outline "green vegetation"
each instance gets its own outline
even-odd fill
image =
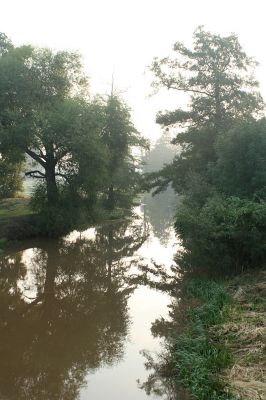
[[[157,122],[166,130],[172,129],[177,135],[171,142],[178,146],[173,161],[163,166],[160,171],[152,171],[148,176],[148,187],[153,188],[155,194],[165,189],[171,183],[179,198],[175,221],[176,232],[184,247],[175,257],[180,272],[187,273],[221,276],[221,281],[225,281],[224,277],[249,269],[254,271],[249,283],[244,284],[244,295],[239,287],[236,293],[228,287],[210,280],[185,280],[185,287],[171,315],[174,319],[168,366],[154,364],[157,375],[166,370],[186,388],[193,399],[205,400],[242,398],[247,399],[259,398],[265,387],[262,376],[265,371],[263,360],[265,345],[265,324],[262,320],[262,310],[266,308],[261,293],[265,293],[265,284],[258,281],[258,269],[263,267],[266,257],[266,160],[266,120],[263,114],[264,104],[257,89],[258,83],[254,78],[255,61],[246,55],[235,35],[224,37],[210,33],[200,27],[194,32],[192,49],[177,41],[173,48],[173,56],[154,60],[151,69],[155,75],[154,86],[158,89],[163,88],[184,93],[190,97],[186,108],[157,113]],[[171,323],[160,320],[154,324],[154,334],[160,334],[164,329],[171,330]],[[251,347],[252,330],[257,332],[255,349]],[[151,392],[153,375],[144,386]],[[180,312],[183,312],[184,322],[180,329]],[[242,303],[237,300],[239,294],[245,299]]]
[[[213,281],[190,280],[186,285],[184,295],[194,299],[199,300],[200,304],[186,312],[186,318],[184,331],[176,337],[172,350],[173,360],[172,362],[177,375],[179,384],[189,389],[193,399],[202,400],[227,400],[235,398],[224,392],[221,384],[217,378],[217,373],[222,369],[228,366],[230,359],[229,353],[222,347],[214,343],[210,343],[208,331],[210,327],[219,324],[224,321],[225,317],[224,313],[225,307],[229,303],[230,299],[224,286]]]
[[[233,278],[216,281],[204,278],[192,278],[188,275],[181,285],[178,299],[171,304],[168,319],[161,318],[155,321],[152,328],[154,336],[163,336],[167,343],[166,350],[157,361],[146,355],[148,360],[147,367],[154,370],[142,387],[149,393],[155,392],[160,388],[164,394],[164,387],[168,388],[172,396],[180,392],[180,398],[200,400],[226,400],[241,399],[245,400],[264,399],[265,393],[265,341],[266,327],[265,322],[266,300],[266,290],[265,269],[240,274]]]
[[[32,214],[32,211],[29,204],[29,199],[25,198],[10,198],[6,199],[0,200],[0,217],[11,217],[22,216]]]
[[[196,206],[188,199],[184,200],[177,213],[175,226],[182,238],[186,251],[177,256],[177,262],[185,269],[192,267],[208,269],[215,274],[218,271],[225,273],[229,271],[239,272],[251,266],[254,268],[260,266],[265,258],[266,250],[265,244],[266,236],[266,202],[256,202],[246,199],[242,199],[238,197],[227,197],[219,195],[215,196],[208,198],[202,207]]]
[[[266,272],[264,268],[263,270],[250,271],[237,276],[226,284],[233,300],[227,307],[226,313],[227,315],[225,322],[210,329],[210,336],[212,340],[225,348],[231,355],[233,361],[222,373],[220,377],[227,390],[238,398],[247,400],[264,399],[266,391],[265,377],[266,371],[265,345],[266,341],[266,323],[265,319],[266,305]]]
[[[108,186],[105,194],[103,198],[104,205],[107,209],[112,210],[117,207],[129,208],[133,198],[136,196],[140,188],[140,177],[139,169],[141,165],[140,154],[139,157],[133,155],[132,149],[134,148],[140,151],[148,148],[148,143],[139,133],[131,122],[130,112],[127,106],[116,95],[112,94],[107,100],[105,111],[105,124],[102,137],[108,153],[107,178]]]
[[[12,223],[8,227],[11,236],[18,232],[22,236],[33,230],[29,227],[34,226],[34,234],[56,236],[100,218],[119,219],[132,207],[137,196],[145,186],[157,193],[172,186],[180,198],[175,218],[175,229],[184,246],[176,258],[180,269],[185,273],[191,270],[209,269],[215,276],[263,266],[266,257],[266,120],[263,115],[264,105],[253,74],[256,62],[244,53],[235,34],[225,37],[209,33],[200,27],[194,33],[192,50],[180,42],[174,43],[174,56],[154,60],[151,67],[155,77],[154,87],[182,92],[190,98],[187,107],[158,113],[157,120],[166,133],[145,158],[142,153],[149,145],[133,125],[129,108],[121,98],[113,92],[108,97],[90,96],[88,89],[88,80],[83,71],[80,55],[76,53],[35,48],[28,46],[15,47],[4,34],[0,34],[0,215],[2,221],[0,235],[4,237],[6,220],[11,217]],[[261,315],[266,306],[261,294],[265,292],[265,283],[244,284],[244,294],[236,292],[233,301],[224,285],[211,280],[187,280],[182,294],[192,306],[185,307],[182,331],[175,331],[171,346],[171,368],[177,382],[187,389],[195,400],[231,400],[240,393],[239,382],[229,383],[232,372],[230,368],[235,356],[241,371],[253,363],[262,365],[265,328]],[[89,276],[99,272],[95,265],[98,255],[106,254],[101,281],[107,283],[104,294],[112,293],[112,262],[110,252],[115,239],[111,228],[107,237],[99,233],[95,242],[85,246],[84,252],[92,257],[90,272],[85,261],[79,265],[74,263],[76,278],[83,277],[85,299],[90,303],[88,288],[94,280]],[[54,290],[56,283],[56,270],[49,265],[49,251],[47,251],[47,287],[52,283],[50,290],[44,292],[36,301],[49,308],[54,301]],[[39,181],[30,200],[13,198],[21,188],[22,167],[26,164],[26,175]],[[122,239],[122,246],[117,254],[128,256],[143,243],[145,237],[139,236],[129,250]],[[62,250],[58,244],[54,256],[58,261],[69,252],[75,257],[75,245],[69,244],[69,248]],[[247,376],[259,382],[256,394],[263,390],[262,377],[256,371]],[[255,350],[250,348],[250,328],[257,331]],[[176,151],[165,141],[171,137],[169,130],[179,131],[171,143],[177,147]],[[155,333],[168,324],[158,320],[153,329]],[[127,322],[125,315],[121,333],[119,329],[117,335],[125,335]],[[67,279],[71,290],[78,288],[76,280]],[[100,243],[106,243],[106,252],[92,247]],[[91,323],[87,318],[87,303],[83,303],[85,321],[90,327]],[[169,225],[169,218],[165,224],[153,228],[164,231]],[[162,281],[153,287],[167,286],[165,273]],[[224,369],[229,372],[224,380],[219,375]],[[16,290],[6,290],[7,295],[18,295]],[[150,379],[146,387],[149,394],[152,384]],[[236,347],[244,357],[237,359]],[[143,158],[150,163],[148,167],[143,167]],[[101,333],[107,327],[99,322]],[[156,266],[158,275],[163,272],[161,267]],[[126,224],[122,230],[122,236],[126,234]],[[1,251],[6,242],[2,240],[0,244]],[[119,282],[119,296],[123,293]],[[38,261],[45,257],[41,252]],[[79,314],[71,311],[72,317]],[[169,216],[167,204],[165,214]]]
[[[18,192],[22,190],[22,163],[13,163],[0,157],[0,199],[7,198],[15,196]]]
[[[149,175],[150,187],[154,187],[156,192],[164,189],[170,182],[182,199],[177,209],[175,226],[176,231],[183,243],[185,251],[178,255],[178,263],[186,269],[202,266],[218,270],[237,271],[249,267],[258,267],[266,255],[265,239],[266,223],[265,215],[266,207],[266,178],[265,169],[266,133],[266,121],[262,116],[263,104],[260,94],[256,91],[258,84],[252,75],[256,63],[244,53],[235,35],[223,37],[209,33],[198,27],[194,34],[194,48],[189,50],[181,43],[174,44],[174,57],[154,60],[151,68],[155,75],[154,85],[190,94],[190,102],[187,110],[179,109],[158,114],[157,122],[167,129],[181,129],[173,141],[179,147],[174,160],[159,171]]]
[[[136,130],[131,121],[130,111],[121,98],[113,93],[106,99],[99,96],[93,98],[89,96],[87,78],[83,72],[80,54],[63,51],[54,52],[49,49],[40,49],[29,46],[15,47],[5,35],[1,33],[0,40],[0,151],[1,160],[0,167],[3,171],[0,183],[0,197],[13,196],[20,187],[21,181],[21,166],[26,157],[28,169],[24,175],[38,180],[30,204],[33,211],[38,214],[38,231],[51,235],[63,233],[78,223],[95,219],[98,208],[103,206],[113,211],[115,207],[130,208],[134,199],[140,188],[140,160],[135,156],[143,147],[147,149],[147,143]]]

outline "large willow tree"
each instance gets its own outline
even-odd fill
[[[25,173],[44,182],[47,201],[50,208],[56,206],[59,202],[60,193],[59,186],[63,185],[71,187],[71,191],[84,197],[88,194],[91,199],[93,194],[99,189],[104,166],[104,151],[100,140],[102,107],[96,102],[89,101],[87,80],[83,73],[79,54],[64,51],[54,52],[48,49],[37,49],[30,46],[14,47],[3,34],[0,39],[0,152],[12,161],[19,161],[26,153],[35,163],[35,167]]]

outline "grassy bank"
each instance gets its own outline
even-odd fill
[[[32,214],[32,212],[29,205],[29,198],[25,198],[21,197],[22,198],[15,198],[1,199],[0,202],[0,218],[8,218],[22,216],[28,215]]]
[[[234,399],[234,397],[226,393],[220,380],[218,374],[221,370],[229,365],[230,361],[230,355],[223,346],[218,343],[212,342],[209,335],[210,328],[225,321],[227,317],[226,314],[226,307],[230,302],[230,297],[224,286],[213,281],[195,279],[186,282],[184,289],[185,302],[190,305],[185,312],[184,321],[184,327],[182,327],[182,332],[177,335],[172,351],[173,353],[173,363],[178,381],[178,385],[180,385],[187,389],[193,399],[204,400],[217,400]]]
[[[64,209],[62,213],[58,212],[56,216],[57,218],[52,219],[45,216],[36,214],[31,210],[29,198],[13,198],[0,200],[0,249],[3,250],[7,242],[35,237],[52,236],[60,236],[74,229],[80,230],[84,230],[91,226],[96,224],[109,223],[115,220],[121,220],[132,216],[131,210],[117,208],[112,211],[105,210],[101,208],[95,208],[92,215],[90,217],[87,211],[81,209],[75,221],[70,222],[68,218],[68,214],[64,215]],[[76,209],[72,211],[76,213]]]
[[[36,235],[36,216],[30,208],[29,202],[29,198],[19,197],[17,198],[9,198],[0,200],[0,248],[3,249],[6,245],[7,241],[11,240],[24,238],[31,237]]]
[[[172,364],[178,381],[177,383],[187,389],[192,399],[201,400],[226,400],[239,399],[246,400],[265,399],[266,393],[265,376],[265,344],[266,334],[265,321],[266,289],[265,272],[253,272],[249,274],[243,274],[229,282],[220,283],[206,280],[190,280],[185,284],[183,303],[189,304],[184,311],[184,320],[183,325],[176,337],[172,349]]]

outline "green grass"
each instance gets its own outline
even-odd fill
[[[211,343],[208,336],[208,330],[210,327],[220,323],[225,319],[225,306],[230,302],[230,298],[224,286],[213,281],[191,280],[186,284],[185,291],[185,296],[195,298],[200,301],[200,305],[187,311],[185,328],[184,332],[176,337],[173,350],[174,365],[178,378],[178,383],[189,390],[193,399],[202,400],[233,400],[234,397],[224,392],[222,385],[217,378],[217,373],[222,369],[228,366],[230,362],[230,358],[229,354],[226,350],[215,343]]]
[[[7,198],[9,199],[4,199],[0,200],[0,218],[3,217],[12,217],[23,216],[27,215],[32,214],[32,212],[29,205],[29,199],[27,198]]]

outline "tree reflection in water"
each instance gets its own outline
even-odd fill
[[[155,320],[152,324],[151,331],[153,336],[163,340],[163,344],[162,349],[159,354],[153,355],[146,351],[141,352],[145,359],[145,367],[149,372],[148,378],[143,382],[139,382],[139,387],[144,390],[149,395],[153,395],[161,397],[165,400],[186,400],[190,399],[188,393],[182,388],[177,385],[178,378],[175,374],[171,356],[172,352],[173,343],[176,333],[181,331],[184,323],[184,311],[188,306],[182,298],[182,288],[187,274],[180,270],[176,264],[172,266],[171,271],[167,271],[164,266],[155,264],[152,266],[141,266],[142,274],[139,278],[144,284],[151,288],[155,288],[160,291],[168,293],[172,297],[172,301],[168,308],[168,319],[162,317]]]
[[[41,400],[73,400],[78,398],[79,390],[85,382],[86,374],[102,366],[116,363],[123,358],[124,342],[128,332],[129,321],[127,304],[128,296],[135,287],[127,274],[130,267],[136,260],[133,255],[146,239],[146,235],[141,224],[130,225],[124,222],[105,225],[97,229],[93,239],[79,238],[74,241],[65,240],[51,241],[43,241],[30,251],[30,258],[25,262],[25,252],[13,253],[1,257],[0,264],[0,399]],[[29,269],[31,291],[25,289]]]
[[[150,193],[144,194],[143,201],[145,205],[144,209],[145,215],[144,217],[147,218],[151,225],[155,236],[159,238],[161,244],[166,245],[173,229],[174,216],[177,205],[178,198],[171,187],[168,187],[166,190],[154,196]]]

